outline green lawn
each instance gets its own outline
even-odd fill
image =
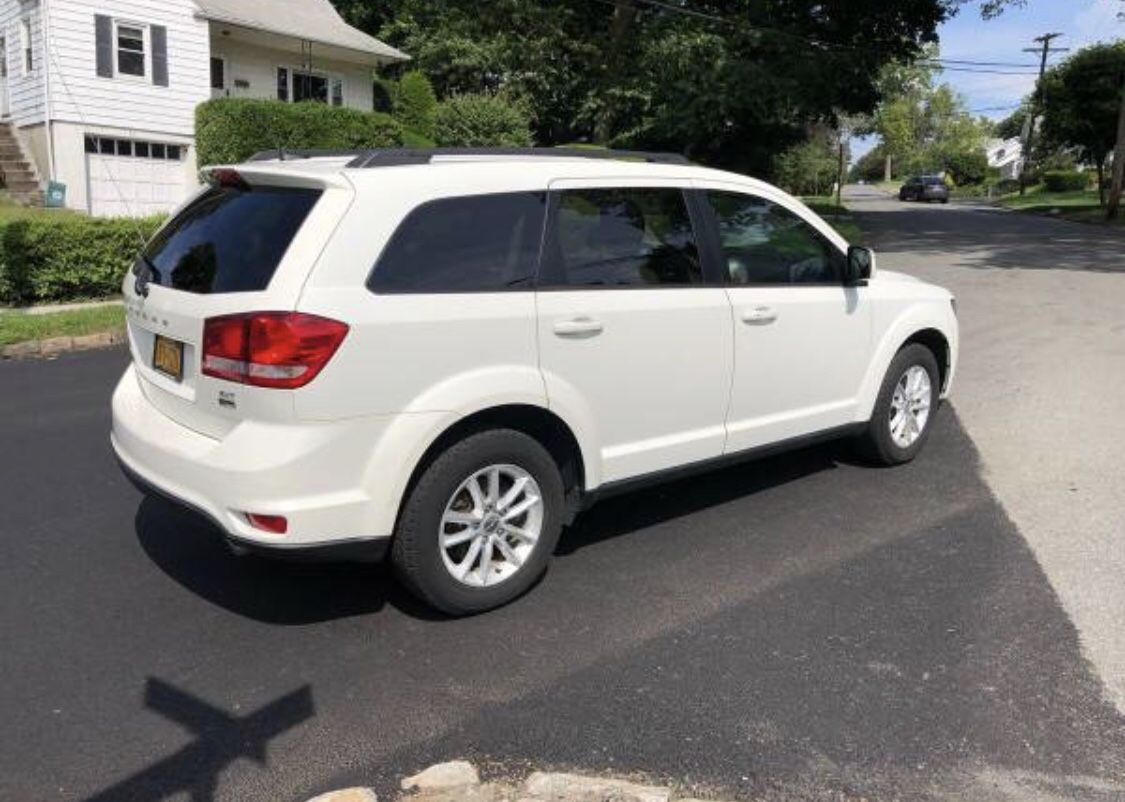
[[[72,210],[60,209],[48,209],[40,207],[30,207],[21,205],[12,200],[7,191],[0,190],[0,224],[14,220],[45,215],[71,215],[76,213]]]
[[[1004,207],[1027,213],[1044,215],[1083,222],[1106,223],[1104,208],[1099,205],[1098,193],[1094,190],[1062,192],[1049,192],[1040,187],[1031,187],[1023,197],[1014,193],[998,199],[998,204]],[[1125,224],[1125,216],[1120,216],[1116,222],[1119,226]]]
[[[835,196],[808,196],[800,198],[804,203],[831,225],[850,243],[859,244],[864,239],[862,231],[847,208],[836,204]]]
[[[124,328],[124,309],[119,304],[44,314],[29,314],[18,311],[0,311],[0,347],[26,341],[47,339],[55,337],[87,335]]]

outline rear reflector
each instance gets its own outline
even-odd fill
[[[202,374],[216,378],[261,387],[293,389],[306,385],[321,371],[339,347],[348,331],[347,324],[313,315],[293,312],[260,312],[210,318],[205,321],[202,345]]]
[[[273,534],[285,534],[287,530],[287,519],[283,516],[246,513],[247,521],[255,528]]]

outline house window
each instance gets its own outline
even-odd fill
[[[116,29],[117,57],[117,70],[119,74],[140,77],[144,77],[146,73],[145,29],[137,25],[118,23]]]
[[[26,75],[31,73],[34,67],[32,41],[32,36],[31,19],[28,15],[20,19],[20,36],[23,73]]]
[[[324,103],[328,103],[328,79],[324,76],[305,72],[293,71],[293,99],[295,103],[309,100]]]
[[[173,161],[181,161],[185,158],[186,146],[137,140],[116,139],[87,134],[84,138],[84,148],[86,153],[143,159],[151,159]]]
[[[211,88],[215,90],[224,90],[226,86],[225,71],[226,61],[221,57],[211,57],[210,62]]]
[[[282,101],[289,102],[311,101],[339,106],[344,106],[344,83],[342,78],[298,69],[279,67],[277,73],[278,78],[277,89],[277,98]]]
[[[5,37],[0,37],[0,79],[7,78],[8,76],[7,47],[7,41]]]

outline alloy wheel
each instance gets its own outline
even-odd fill
[[[889,424],[892,439],[899,448],[909,448],[919,439],[924,431],[929,419],[931,404],[932,386],[929,374],[925,368],[920,365],[914,365],[908,368],[896,384],[890,407]]]
[[[439,525],[439,544],[445,568],[456,581],[471,587],[491,587],[503,582],[518,572],[531,555],[542,532],[544,513],[541,489],[531,474],[514,464],[497,464],[478,470],[462,482],[449,499]]]

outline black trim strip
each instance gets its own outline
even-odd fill
[[[700,474],[722,469],[740,463],[752,461],[776,454],[791,451],[829,441],[859,435],[867,426],[868,422],[859,422],[836,427],[712,458],[661,470],[604,484],[592,490],[583,493],[582,510],[588,509],[597,501],[648,486],[677,480]]]

